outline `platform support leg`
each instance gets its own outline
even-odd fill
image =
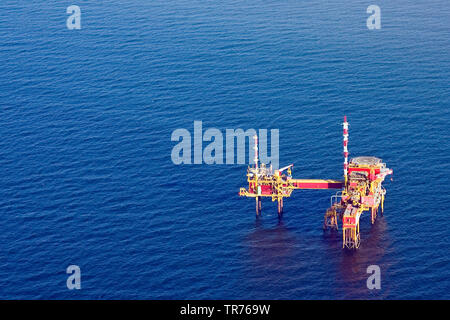
[[[280,218],[283,212],[283,199],[282,197],[278,199],[278,214]]]
[[[260,197],[256,197],[255,200],[256,198],[256,215],[259,216],[261,211],[261,202]]]
[[[379,208],[375,207],[372,207],[371,210],[371,221],[372,225],[374,224],[377,216],[377,209]]]
[[[359,222],[356,226],[348,227],[344,227],[343,230],[343,248],[352,249],[358,249],[360,245],[360,237]]]

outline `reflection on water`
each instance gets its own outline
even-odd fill
[[[278,220],[277,224],[273,225],[274,220],[272,219],[265,221],[262,219],[256,219],[254,228],[245,238],[243,243],[246,253],[246,275],[245,290],[250,294],[253,299],[285,299],[292,295],[292,290],[296,288],[298,283],[293,277],[300,267],[297,261],[298,247],[301,242],[291,228],[287,227],[282,220]],[[270,222],[271,226],[265,226]]]
[[[294,235],[284,224],[282,219],[279,219],[277,224],[273,227],[264,227],[264,222],[260,219],[256,219],[254,229],[247,237],[245,243],[254,265],[257,266],[270,269],[280,269],[286,261],[293,256],[297,241],[296,237]]]
[[[265,298],[269,297],[281,299],[285,297],[307,299],[380,299],[388,296],[389,282],[385,281],[390,261],[386,262],[386,249],[389,245],[386,220],[380,217],[372,227],[369,217],[364,217],[361,222],[361,233],[362,241],[359,250],[352,251],[342,250],[342,232],[329,231],[321,233],[320,229],[310,232],[300,228],[289,220],[285,223],[282,218],[275,225],[273,219],[256,219],[254,227],[245,238],[243,244],[245,248],[247,273],[246,290],[260,293],[253,298]],[[371,275],[366,272],[369,265],[379,265],[381,269],[381,290],[369,290],[366,284],[367,278]],[[318,283],[322,284],[318,290]]]
[[[383,260],[385,253],[385,249],[388,245],[386,239],[387,225],[386,220],[381,217],[379,217],[374,225],[370,225],[370,222],[365,219],[362,221],[361,236],[362,241],[359,249],[354,251],[344,250],[341,249],[341,254],[338,263],[336,285],[337,285],[336,292],[338,298],[382,298],[386,296],[388,291],[388,282],[383,283],[383,276],[387,271],[387,265]],[[366,283],[367,279],[371,274],[367,274],[367,267],[371,265],[379,265],[381,269],[382,290],[368,290]],[[339,240],[339,247],[342,243],[342,239]],[[341,233],[338,238],[342,237]]]

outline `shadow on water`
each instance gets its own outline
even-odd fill
[[[313,243],[301,237],[294,227],[290,228],[289,223],[279,219],[275,225],[273,217],[264,217],[255,219],[254,228],[245,238],[243,244],[246,250],[248,275],[247,289],[263,295],[258,298],[263,298],[267,295],[273,298],[273,292],[278,292],[277,298],[291,297],[295,295],[299,298],[309,297],[339,299],[381,299],[387,296],[389,289],[388,283],[382,283],[382,290],[368,290],[366,283],[367,279],[371,274],[367,274],[367,267],[371,265],[379,265],[382,271],[382,282],[387,268],[384,256],[388,245],[387,224],[385,219],[379,218],[372,227],[368,219],[362,220],[362,242],[360,248],[355,251],[342,250],[342,229],[337,232],[324,232],[322,245],[318,243]],[[312,287],[316,283],[321,283],[321,287]]]
[[[261,218],[256,219],[253,230],[244,238],[243,245],[245,249],[245,256],[246,274],[247,280],[244,285],[246,291],[250,293],[252,298],[261,299],[280,299],[292,297],[292,290],[296,288],[297,284],[293,277],[300,270],[306,270],[305,263],[298,258],[301,241],[293,229],[286,225],[284,221],[273,216],[266,216]]]
[[[386,253],[386,247],[388,244],[386,232],[387,230],[387,224],[385,218],[379,217],[374,225],[370,225],[370,221],[362,220],[361,237],[361,244],[359,250],[346,250],[342,248],[342,229],[339,233],[334,231],[324,233],[324,239],[330,250],[338,250],[337,260],[336,273],[336,294],[338,299],[358,298],[365,299],[372,298],[379,299],[385,297],[389,291],[389,287],[387,283],[382,284],[382,290],[369,290],[367,287],[367,279],[371,276],[367,272],[367,267],[371,265],[379,265],[383,275],[387,270],[388,265],[382,261]]]
[[[296,244],[296,239],[293,233],[287,228],[282,219],[278,219],[276,226],[268,227],[263,226],[268,223],[259,217],[255,221],[255,226],[253,231],[245,238],[245,245],[248,249],[253,265],[270,269],[279,269],[287,260],[293,256]]]

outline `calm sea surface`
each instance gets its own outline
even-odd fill
[[[450,11],[448,1],[376,1],[381,9],[381,30],[368,31],[366,25],[368,1],[186,1],[0,1],[0,299],[242,299],[450,299],[449,217],[450,149]],[[238,197],[238,189],[246,184],[246,165],[174,165],[171,160],[171,132],[182,127],[193,133],[194,120],[203,121],[203,128],[280,129],[280,166],[295,163],[294,177],[340,179],[342,175],[342,117],[347,114],[350,124],[350,155],[373,155],[382,158],[394,172],[394,181],[386,180],[385,215],[372,227],[367,213],[362,218],[362,246],[356,254],[341,250],[341,235],[322,233],[322,219],[333,191],[296,191],[285,203],[284,219],[278,220],[275,203],[263,202],[263,217],[255,220],[254,201]],[[78,3],[82,13],[82,30],[66,29],[66,7]],[[80,265],[82,290],[66,289],[66,269],[70,264]],[[375,264],[381,266],[381,290],[366,289],[366,267]]]

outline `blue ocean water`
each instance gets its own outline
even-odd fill
[[[368,2],[360,0],[316,2],[292,1],[186,1],[20,1],[2,0],[0,4],[0,169],[0,299],[450,299],[449,222],[450,10],[447,1],[380,1],[382,29],[370,31],[366,26]],[[347,114],[350,124],[350,155],[373,155],[382,158],[394,172],[394,181],[386,181],[385,215],[371,227],[368,215],[363,216],[361,249],[353,254],[341,250],[341,234],[323,234],[322,219],[333,191],[297,191],[285,203],[284,217],[278,221],[275,204],[263,201],[263,217],[255,219],[254,201],[237,197],[239,188],[246,185],[246,165],[173,165],[171,133],[179,127],[193,132],[194,120],[203,121],[203,128],[280,129],[280,165],[295,163],[294,177],[340,179],[342,174],[342,117]],[[81,6],[82,30],[66,29],[66,8],[73,3]],[[366,267],[375,264],[381,267],[381,290],[366,289]],[[71,264],[80,265],[82,290],[68,290],[66,268]]]

